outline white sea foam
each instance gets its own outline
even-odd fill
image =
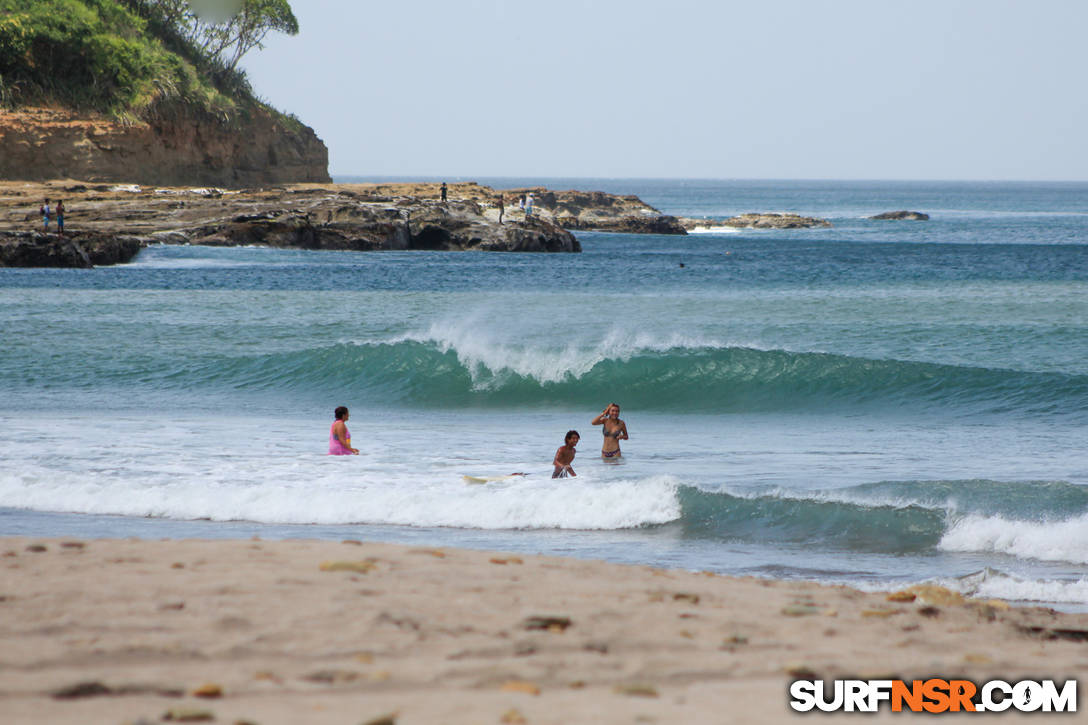
[[[256,482],[222,468],[213,476],[173,476],[160,474],[149,479],[82,474],[57,476],[29,472],[0,474],[0,506],[44,511],[222,521],[248,521],[279,524],[386,524],[487,529],[619,529],[665,523],[680,517],[675,482],[667,477],[622,480],[552,479],[534,476],[480,486],[465,485],[458,473],[410,477],[358,475],[350,460],[325,457],[301,462],[295,469],[299,479]]]
[[[265,256],[257,257],[251,254],[246,255],[237,250],[259,250],[273,252],[267,245],[240,245],[229,248],[202,247],[198,245],[163,243],[150,244],[127,267],[152,267],[160,269],[225,268],[238,268],[269,265],[278,263],[273,257]]]
[[[512,374],[534,379],[542,383],[554,383],[582,377],[598,364],[607,360],[625,361],[638,354],[661,352],[677,348],[724,348],[727,344],[719,340],[674,334],[662,337],[640,331],[614,328],[591,342],[572,341],[559,348],[510,341],[510,336],[494,324],[493,313],[478,312],[434,323],[425,331],[401,335],[386,342],[393,343],[408,341],[433,344],[444,352],[452,351],[469,371],[476,386],[484,388],[503,383],[503,378]]]
[[[159,269],[200,269],[223,268],[238,268],[255,266],[253,261],[229,260],[216,258],[198,257],[183,258],[179,257],[170,258],[145,255],[140,255],[128,265],[132,267],[151,267]]]
[[[1069,580],[1025,579],[994,570],[988,570],[954,580],[940,582],[971,596],[983,599],[1000,599],[1016,601],[1027,601],[1081,604],[1088,601],[1088,581],[1082,578]]]
[[[955,522],[943,536],[938,546],[944,551],[1000,553],[1023,558],[1031,558],[1049,561],[1064,561],[1084,564],[1088,562],[1088,513],[1081,516],[1061,521],[1017,521],[998,516],[967,516]]]
[[[528,430],[511,440],[509,424],[480,417],[466,424],[462,417],[405,418],[394,428],[377,425],[362,416],[351,424],[361,456],[324,456],[329,421],[227,417],[69,417],[61,429],[30,416],[0,418],[6,436],[0,439],[0,507],[56,512],[293,524],[399,524],[425,527],[617,529],[664,523],[680,517],[677,479],[620,466],[587,467],[577,479],[550,479],[550,456],[565,429],[555,424],[552,433]],[[533,475],[482,486],[465,485],[462,475],[496,475],[521,470]]]
[[[211,196],[229,194],[237,194],[237,191],[230,191],[214,187],[196,187],[194,188],[156,188],[153,193],[163,195],[188,195]]]
[[[737,228],[717,225],[711,223],[704,226],[697,226],[687,230],[689,234],[714,235],[721,235],[740,234],[745,230]]]
[[[1065,580],[1047,579],[1025,579],[990,569],[985,571],[958,578],[939,577],[935,579],[922,579],[914,581],[900,581],[889,587],[888,582],[844,579],[836,581],[867,592],[879,592],[898,591],[915,585],[936,584],[978,599],[998,599],[1016,602],[1042,602],[1058,604],[1085,604],[1088,600],[1088,580],[1082,578]]]
[[[822,490],[813,490],[793,489],[776,486],[767,488],[747,489],[729,487],[723,491],[734,497],[752,500],[768,497],[785,500],[843,504],[869,508],[883,507],[899,509],[913,507],[935,510],[944,510],[955,511],[956,504],[953,500],[948,503],[925,501],[913,496],[896,496],[881,494],[877,495],[859,492],[853,488]]]

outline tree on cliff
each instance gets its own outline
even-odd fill
[[[253,48],[261,48],[264,38],[273,31],[296,35],[300,27],[287,0],[127,0],[132,7],[146,17],[156,18],[174,29],[206,57],[217,60],[225,74],[234,72],[241,58]]]
[[[15,107],[40,103],[56,103],[74,108],[104,111],[124,120],[198,112],[228,121],[258,103],[238,62],[246,53],[261,44],[269,32],[298,33],[298,23],[286,0],[15,0],[0,0],[0,106]],[[234,12],[217,17],[195,12],[203,5],[221,9],[233,5]]]

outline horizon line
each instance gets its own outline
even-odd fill
[[[609,176],[563,175],[457,174],[444,175],[428,174],[374,174],[330,172],[331,177],[345,177],[410,181],[414,180],[439,181],[468,181],[476,178],[491,179],[536,179],[633,181],[704,181],[759,182],[778,181],[882,183],[982,183],[1045,184],[1088,184],[1088,179],[1021,179],[1005,178],[983,179],[959,178],[889,178],[785,177],[724,177],[702,176]]]

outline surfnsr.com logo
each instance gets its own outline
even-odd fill
[[[934,713],[957,712],[1001,712],[1012,709],[1022,712],[1077,712],[1077,680],[1068,680],[1060,687],[1052,680],[1008,682],[994,679],[979,685],[967,680],[949,680],[933,678],[925,680],[836,680],[826,682],[822,680],[796,680],[790,686],[790,706],[797,712],[817,711],[875,712],[886,702],[893,712],[905,711]]]

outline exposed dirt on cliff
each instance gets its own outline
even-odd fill
[[[213,119],[180,118],[127,125],[98,115],[47,108],[24,108],[17,111],[0,111],[0,179],[35,180],[78,178],[94,182],[118,182],[165,185],[176,184],[211,185],[235,188],[264,184],[295,182],[328,182],[328,150],[312,129],[300,124],[291,128],[264,109],[253,109],[248,120],[226,125]]]

